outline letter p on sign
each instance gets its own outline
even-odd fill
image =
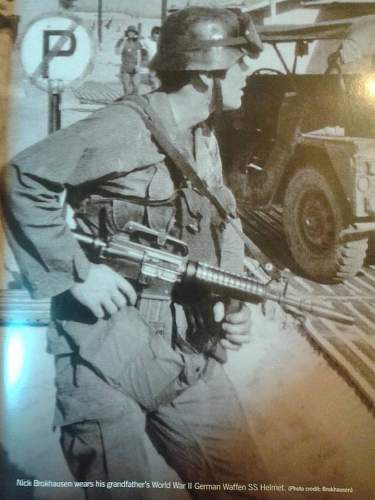
[[[45,30],[43,33],[43,61],[46,61],[47,63],[43,65],[43,71],[42,75],[44,79],[49,77],[49,72],[48,70],[49,66],[48,61],[52,60],[55,57],[65,57],[72,56],[76,49],[77,44],[76,37],[72,31],[64,30]],[[51,41],[55,38],[63,40],[68,39],[70,43],[70,47],[67,49],[58,48],[57,50],[52,48]],[[58,42],[55,43],[58,45]]]

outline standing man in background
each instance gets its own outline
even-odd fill
[[[131,95],[139,94],[141,57],[142,45],[138,39],[138,29],[134,26],[129,26],[125,32],[123,37],[116,42],[115,50],[116,54],[121,55],[121,61],[120,78],[123,86],[124,96]]]
[[[143,40],[142,41],[143,48],[146,52],[147,56],[147,63],[150,63],[157,51],[157,46],[160,34],[160,26],[153,26],[151,31],[150,36]],[[155,71],[149,68],[148,78],[148,82],[150,86],[151,90],[154,90],[160,86],[160,81],[157,77]]]

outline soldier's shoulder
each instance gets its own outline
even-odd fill
[[[104,122],[117,123],[127,124],[130,126],[134,124],[144,124],[140,114],[141,108],[137,104],[130,100],[124,99],[120,99],[98,110],[91,114],[88,118],[96,119],[100,119]]]
[[[109,141],[114,142],[117,138],[121,141],[134,138],[134,137],[147,139],[150,135],[141,115],[134,106],[127,105],[126,101],[122,100],[106,106],[96,111],[90,115],[84,120],[80,122],[79,129],[97,129],[103,137],[102,140],[105,142]]]

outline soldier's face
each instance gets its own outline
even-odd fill
[[[238,109],[241,105],[241,100],[243,95],[247,77],[251,74],[251,58],[245,55],[240,60],[228,69],[222,83],[223,108],[226,110]]]

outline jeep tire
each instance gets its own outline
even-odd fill
[[[367,246],[367,238],[343,243],[339,240],[343,230],[349,226],[345,221],[344,206],[340,194],[334,190],[334,181],[318,169],[306,165],[296,170],[287,185],[285,190],[283,212],[283,223],[289,248],[295,261],[306,276],[318,282],[327,283],[341,282],[356,275],[362,266],[366,256]]]

